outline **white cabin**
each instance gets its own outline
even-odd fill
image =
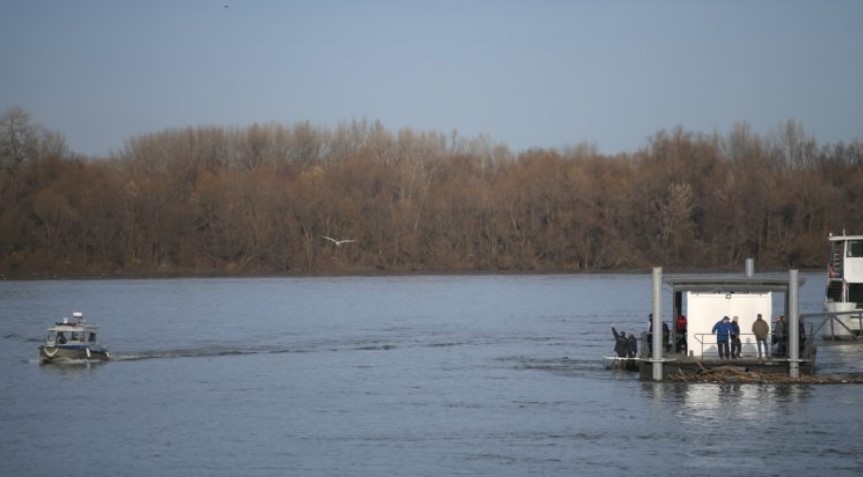
[[[841,304],[838,306],[834,306],[832,311],[848,311],[863,308],[863,235],[848,235],[834,236],[830,235],[829,239],[831,243],[831,251],[828,266],[828,275],[826,295],[826,303]]]
[[[668,323],[674,323],[678,315],[684,314],[687,318],[686,348],[690,357],[715,357],[719,354],[716,337],[712,332],[713,326],[725,316],[732,318],[737,316],[741,334],[742,356],[757,356],[756,341],[751,329],[759,313],[768,324],[772,335],[774,324],[773,293],[781,293],[785,296],[786,309],[778,311],[776,315],[788,315],[787,304],[789,285],[789,275],[756,275],[750,271],[745,274],[709,275],[668,275],[664,280],[664,285],[673,292],[672,317]],[[805,279],[800,277],[798,287],[805,283]],[[672,343],[679,337],[673,336]]]
[[[819,329],[824,329],[824,339],[836,340],[855,339],[863,335],[863,235],[846,235],[837,236],[829,235],[831,249],[827,267],[827,283],[823,307],[827,318]]]

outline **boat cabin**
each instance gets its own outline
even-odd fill
[[[85,321],[82,314],[74,313],[72,321],[64,317],[62,321],[55,323],[53,327],[48,328],[48,335],[45,341],[46,345],[51,346],[81,344],[91,344],[97,342],[97,326]]]
[[[844,235],[838,236],[830,236],[831,250],[828,266],[828,275],[826,295],[826,303],[833,303],[838,305],[831,307],[831,311],[850,311],[863,308],[863,235]]]
[[[815,318],[824,319],[816,332],[823,330],[823,337],[828,340],[856,340],[863,335],[863,235],[846,235],[828,236],[831,250],[827,266],[827,282],[823,307],[824,313],[810,315]]]

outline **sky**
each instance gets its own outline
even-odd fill
[[[0,114],[21,106],[34,121],[63,134],[71,151],[95,157],[121,151],[128,139],[169,129],[199,126],[245,127],[256,123],[293,125],[302,121],[327,130],[354,120],[380,121],[387,130],[435,131],[470,138],[482,135],[517,152],[532,148],[561,148],[588,143],[607,155],[644,148],[658,131],[678,128],[699,133],[729,133],[736,124],[747,123],[753,133],[766,136],[791,119],[822,145],[863,139],[863,2],[854,0],[650,0],[636,1],[522,0],[312,0],[0,0]]]

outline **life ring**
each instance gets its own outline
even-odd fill
[[[48,358],[52,358],[57,354],[58,350],[58,348],[54,347],[52,348],[44,345],[43,350],[45,354]]]

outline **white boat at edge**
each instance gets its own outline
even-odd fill
[[[859,336],[863,330],[863,322],[861,322],[861,312],[863,312],[863,235],[846,235],[843,230],[843,235],[830,235],[831,250],[827,270],[827,281],[824,305],[824,311],[833,315],[832,319],[838,321],[838,325],[822,327],[825,339],[854,339]]]

